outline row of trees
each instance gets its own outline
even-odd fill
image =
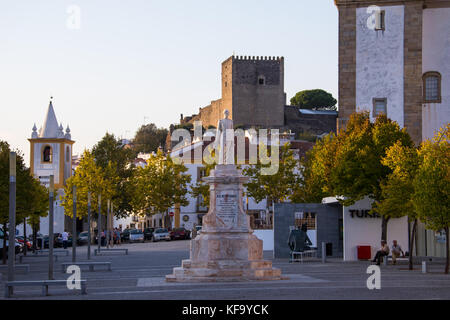
[[[16,180],[17,184],[16,191],[16,224],[28,222],[33,228],[34,243],[36,243],[36,233],[39,228],[40,218],[48,215],[49,199],[48,190],[43,186],[30,174],[30,169],[26,167],[22,154],[16,150]],[[8,143],[4,141],[0,141],[0,223],[4,235],[3,244],[7,243],[7,232],[15,232],[15,230],[8,230],[9,218],[9,178],[10,172],[9,168],[11,148]],[[6,245],[3,245],[2,259],[4,264],[6,263],[7,251]]]
[[[449,239],[450,213],[449,202],[450,178],[450,167],[449,126],[442,129],[432,141],[425,141],[417,149],[405,129],[401,129],[397,123],[392,121],[382,114],[377,117],[375,121],[371,123],[369,113],[363,112],[351,115],[346,130],[336,135],[332,134],[317,143],[302,161],[301,172],[301,187],[297,189],[292,199],[298,202],[318,202],[324,197],[337,195],[342,204],[348,206],[366,197],[373,199],[372,211],[382,215],[382,228],[381,239],[387,239],[387,225],[390,219],[406,216],[414,222],[410,237],[410,269],[412,269],[412,255],[414,236],[418,219],[425,223],[427,228],[437,231],[445,230],[447,240],[446,245],[447,251],[445,273],[449,272]]]
[[[186,196],[191,176],[186,174],[187,168],[174,162],[169,156],[165,156],[160,149],[156,154],[151,154],[146,167],[137,167],[133,165],[135,154],[131,149],[123,147],[120,140],[113,135],[107,133],[100,142],[93,147],[92,151],[85,150],[74,175],[67,180],[65,188],[65,194],[63,203],[66,215],[72,216],[73,200],[73,187],[76,186],[77,192],[77,206],[79,213],[77,217],[81,218],[87,215],[88,192],[92,199],[98,199],[99,195],[105,200],[110,200],[114,205],[114,216],[119,217],[125,217],[131,214],[149,215],[164,212],[171,208],[177,203],[184,205],[188,204]],[[93,215],[98,215],[98,201],[94,200],[90,202]],[[106,215],[107,206],[101,206],[101,214]]]

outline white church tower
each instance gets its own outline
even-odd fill
[[[30,143],[30,168],[33,175],[40,180],[43,185],[49,188],[49,176],[54,175],[56,199],[54,207],[54,233],[63,233],[65,226],[65,222],[64,209],[61,204],[61,198],[64,194],[64,188],[65,182],[72,174],[72,147],[74,142],[71,138],[70,130],[68,125],[65,134],[63,131],[63,125],[58,123],[51,100],[49,104],[46,116],[43,125],[38,132],[35,124],[33,127],[31,139],[28,139]],[[42,234],[47,234],[48,230],[48,217],[41,219],[40,229]]]

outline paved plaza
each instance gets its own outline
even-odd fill
[[[366,272],[369,262],[357,262],[347,263],[334,259],[322,264],[319,260],[300,263],[290,263],[286,260],[273,260],[273,266],[280,269],[287,280],[275,281],[262,281],[223,283],[165,283],[164,276],[172,273],[172,269],[181,265],[181,260],[189,258],[189,241],[173,241],[169,242],[125,244],[120,248],[129,248],[129,255],[116,253],[100,256],[92,256],[92,261],[111,261],[113,271],[108,271],[103,266],[90,273],[86,267],[82,268],[81,278],[87,280],[87,295],[81,295],[79,291],[72,291],[62,287],[49,287],[50,296],[46,297],[41,296],[41,287],[15,287],[13,299],[135,299],[149,299],[206,300],[215,299],[238,300],[264,300],[345,299],[450,299],[450,275],[443,275],[443,263],[434,261],[428,264],[429,273],[422,274],[421,265],[417,264],[414,271],[409,271],[406,264],[381,266],[381,290],[369,290],[366,285],[369,276]],[[16,280],[35,280],[46,279],[48,256],[38,258],[24,258],[23,263],[30,264],[30,272],[26,273],[22,270],[16,271]],[[55,265],[55,279],[67,279],[69,275],[61,272],[61,262],[71,262],[71,256],[61,255]],[[86,246],[77,248],[78,261],[86,261]],[[2,274],[1,287],[4,288],[4,283],[7,276],[5,269],[0,269]],[[264,252],[265,259],[271,259],[273,252]],[[2,294],[0,299],[5,299]]]

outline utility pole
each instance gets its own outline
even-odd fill
[[[53,271],[54,267],[53,258],[54,236],[54,181],[54,176],[50,174],[49,193],[49,263],[48,276],[49,280],[53,280]]]
[[[98,230],[97,235],[98,249],[98,253],[100,253],[101,247],[101,194],[99,194],[98,199],[98,224],[97,228]]]
[[[106,225],[106,235],[107,247],[109,250],[109,243],[110,239],[109,230],[109,226],[110,208],[110,199],[108,199],[107,202],[107,208]]]
[[[16,207],[16,153],[11,151],[10,156],[10,171],[9,194],[9,233],[8,256],[8,281],[14,281],[15,257],[15,229]]]
[[[90,260],[91,248],[91,194],[92,193],[88,192],[88,205],[87,203],[88,209],[88,215],[87,219],[88,221],[88,242],[87,255],[87,259]]]
[[[76,225],[77,223],[77,195],[76,186],[73,186],[73,212],[72,231],[72,262],[76,263],[76,253],[77,235]]]

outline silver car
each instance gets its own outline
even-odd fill
[[[134,229],[135,230],[131,230],[130,233],[129,242],[143,242],[145,241],[144,236],[144,234],[142,230]]]
[[[154,242],[162,240],[170,241],[171,239],[168,229],[164,228],[157,228],[159,229],[155,229],[155,230],[152,237],[152,241]]]

